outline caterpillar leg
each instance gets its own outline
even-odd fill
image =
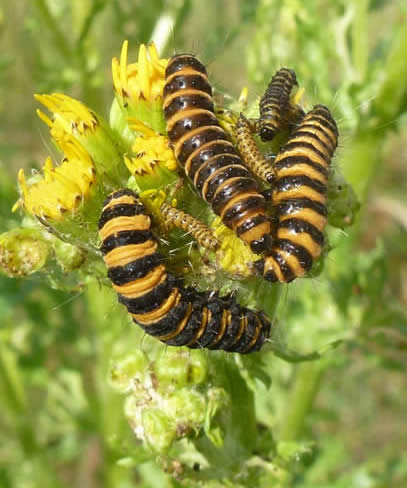
[[[327,223],[326,189],[329,166],[337,145],[338,133],[336,123],[327,107],[318,104],[305,116],[286,144],[282,147],[275,160],[276,179],[272,189],[272,200],[276,225],[272,248],[266,257],[254,263],[255,269],[269,281],[289,282],[298,277],[303,276],[310,270],[315,259],[320,256],[324,240],[323,232]]]

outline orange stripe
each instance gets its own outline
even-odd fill
[[[131,299],[136,298],[144,294],[149,292],[166,279],[167,275],[165,270],[165,266],[161,264],[156,267],[145,276],[141,278],[135,280],[125,285],[120,286],[113,284],[113,288],[114,288],[116,292],[126,297]]]
[[[151,226],[151,221],[149,217],[145,215],[137,215],[129,217],[125,216],[121,216],[110,219],[99,231],[100,237],[103,242],[108,236],[115,235],[120,231],[143,230],[149,230]]]
[[[145,256],[148,256],[154,254],[157,248],[157,243],[151,240],[141,244],[132,244],[118,247],[114,249],[104,256],[105,262],[108,268],[119,266],[124,266],[129,263]]]

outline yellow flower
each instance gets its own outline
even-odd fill
[[[88,194],[95,181],[96,170],[93,161],[87,152],[74,138],[66,135],[66,139],[60,144],[65,153],[65,157],[59,166],[54,166],[49,156],[46,161],[43,168],[43,176],[37,175],[27,181],[23,169],[18,172],[18,179],[22,198],[14,205],[13,210],[22,206],[31,214],[41,219],[61,220],[67,212],[75,212],[80,206]]]
[[[99,124],[96,114],[91,111],[88,107],[79,101],[63,94],[55,93],[50,95],[46,94],[41,95],[37,94],[33,96],[54,114],[54,120],[52,120],[44,114],[41,110],[37,110],[38,116],[50,127],[52,136],[57,142],[65,133],[75,135],[83,135],[88,131],[94,132]]]
[[[162,94],[165,81],[165,69],[169,59],[160,59],[154,43],[149,44],[147,47],[143,44],[140,45],[138,56],[138,63],[127,64],[128,44],[127,39],[122,46],[120,61],[115,57],[112,61],[112,72],[114,88],[119,96],[124,99],[127,98],[132,102],[136,102],[141,99],[151,102],[162,97]]]
[[[130,119],[131,124],[130,128],[139,134],[136,138],[131,148],[134,155],[125,155],[124,159],[127,167],[132,175],[141,175],[145,173],[153,173],[155,166],[161,163],[170,171],[175,171],[177,167],[177,163],[173,152],[169,145],[169,141],[168,137],[159,135],[140,121],[132,119]]]
[[[252,253],[249,248],[243,241],[236,237],[235,233],[224,225],[219,217],[216,217],[210,226],[214,229],[214,235],[220,243],[220,248],[216,251],[217,262],[223,270],[229,273],[242,276],[249,276],[253,274],[252,270],[248,267],[248,263],[255,261],[259,257]]]

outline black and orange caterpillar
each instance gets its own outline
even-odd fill
[[[99,222],[99,232],[101,240],[101,249],[108,271],[108,275],[121,303],[125,305],[133,320],[150,335],[169,345],[196,348],[221,349],[229,352],[248,353],[259,350],[269,335],[271,324],[262,312],[256,312],[241,306],[230,296],[221,298],[214,292],[198,292],[194,289],[183,287],[178,279],[166,271],[163,259],[157,251],[158,244],[151,232],[151,221],[136,193],[128,189],[114,191],[105,201]]]
[[[305,115],[302,109],[297,105],[290,105],[290,94],[294,86],[298,86],[295,71],[287,68],[280,68],[272,78],[265,92],[260,100],[259,109],[260,115],[258,123],[258,129],[260,137],[264,141],[271,141],[277,133],[287,128]]]
[[[275,179],[273,183],[271,197],[276,221],[272,247],[265,258],[256,262],[255,267],[266,279],[272,281],[289,282],[298,277],[304,276],[311,268],[314,260],[320,255],[324,241],[323,231],[327,221],[326,193],[328,173],[331,160],[337,146],[338,134],[336,123],[327,107],[317,104],[303,119],[287,142],[280,150],[273,164]]]
[[[212,207],[215,213],[220,216],[224,224],[233,230],[255,253],[260,253],[270,245],[270,223],[266,213],[266,201],[260,190],[257,182],[245,165],[216,118],[212,96],[212,89],[209,83],[204,65],[192,54],[180,54],[171,58],[165,71],[164,101],[163,106],[167,124],[167,132],[176,157],[200,194]]]

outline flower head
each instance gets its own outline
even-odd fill
[[[92,159],[85,149],[72,137],[59,142],[65,154],[60,166],[54,166],[50,157],[48,157],[43,167],[43,176],[35,175],[27,181],[23,168],[18,172],[18,179],[21,193],[21,197],[12,210],[21,205],[31,214],[42,219],[61,220],[67,212],[75,212],[80,206],[88,194],[96,179],[96,170]]]
[[[243,243],[243,241],[236,237],[235,233],[224,225],[219,217],[216,217],[210,226],[214,229],[214,234],[220,243],[220,247],[217,251],[216,255],[218,263],[223,270],[229,273],[242,276],[250,276],[252,273],[247,264],[254,261],[258,257],[251,252],[248,246]]]
[[[107,175],[117,184],[123,184],[127,175],[123,163],[120,144],[116,139],[108,125],[102,117],[98,115],[81,102],[63,94],[35,95],[36,99],[44,105],[52,114],[52,119],[40,110],[36,111],[41,120],[49,126],[51,135],[59,147],[64,151],[64,142],[75,140],[83,147],[92,159],[97,173],[103,176]]]
[[[175,171],[177,167],[177,163],[173,152],[169,145],[169,141],[168,137],[160,135],[155,132],[140,121],[133,120],[130,128],[139,134],[132,146],[132,155],[125,155],[125,163],[132,175],[141,175],[145,173],[152,173],[156,165],[161,165],[171,171]]]
[[[147,45],[141,44],[139,50],[137,63],[128,64],[127,60],[128,48],[128,42],[126,39],[122,46],[120,61],[115,56],[112,61],[112,67],[113,83],[117,94],[123,99],[127,99],[128,102],[133,103],[141,99],[151,102],[158,98],[162,98],[162,94],[165,81],[165,70],[168,60],[166,59],[160,59],[154,43]]]

